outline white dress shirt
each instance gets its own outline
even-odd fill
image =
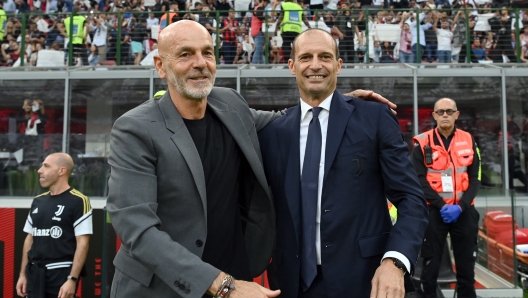
[[[330,109],[333,93],[332,93],[318,106],[322,108],[318,116],[320,124],[322,141],[321,152],[321,157],[319,166],[317,203],[316,222],[316,246],[317,264],[321,266],[321,238],[320,229],[321,207],[321,200],[323,187],[324,169],[327,133]],[[301,99],[300,102],[301,113],[300,134],[300,173],[302,173],[306,145],[308,134],[309,123],[313,119],[313,115],[311,111],[312,107]],[[408,272],[410,272],[410,261],[402,254],[395,251],[387,251],[382,259],[389,258],[396,258],[402,261],[406,267]]]
[[[98,47],[106,46],[107,38],[107,28],[105,24],[103,23],[99,25],[95,25],[91,24],[89,25],[91,29],[94,33],[92,44]]]

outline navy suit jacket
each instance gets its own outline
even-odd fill
[[[372,279],[384,253],[388,251],[397,251],[406,256],[414,269],[428,220],[428,212],[423,192],[409,157],[408,148],[404,140],[396,118],[386,105],[343,96],[336,90],[333,96],[328,123],[321,208],[321,249],[322,269],[328,297],[369,297]],[[299,105],[287,110],[285,115],[269,124],[259,132],[259,136],[265,171],[273,193],[277,222],[277,238],[273,261],[277,273],[278,287],[282,292],[281,297],[297,297],[300,277],[300,264],[299,251],[301,222],[300,207],[301,192],[300,173],[300,134],[301,110]],[[398,219],[396,225],[392,226],[388,211],[386,197],[398,208]]]

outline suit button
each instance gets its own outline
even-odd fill
[[[183,291],[187,288],[182,284],[180,284],[179,288]]]
[[[199,239],[196,241],[196,246],[198,247],[202,247],[203,245],[203,241]]]
[[[180,287],[180,282],[178,281],[176,281],[174,282],[175,286]]]
[[[185,294],[189,294],[190,293],[190,289],[186,289],[185,292]]]

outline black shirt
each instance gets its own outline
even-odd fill
[[[225,3],[219,2],[217,3],[216,10],[221,12],[219,14],[219,15],[225,17],[227,17],[229,13],[229,9],[231,9],[231,5],[230,5],[227,0]]]
[[[41,261],[48,263],[64,261],[69,261],[68,264],[57,264],[56,268],[62,265],[69,266],[73,260],[77,244],[76,240],[76,236],[92,234],[92,210],[89,199],[77,190],[71,188],[61,194],[53,195],[47,192],[38,196],[33,200],[30,211],[23,231],[33,235],[33,242],[31,249],[28,253],[28,257],[32,260]]]
[[[415,146],[412,153],[412,162],[413,164],[419,179],[427,201],[433,206],[440,209],[446,204],[437,192],[433,190],[426,178],[427,174],[427,169],[425,165],[423,153],[420,145],[415,142]],[[458,203],[463,211],[470,207],[472,201],[475,197],[480,187],[479,173],[481,164],[480,157],[476,142],[472,137],[474,155],[472,164],[468,166],[467,171],[469,178],[469,184],[468,188]],[[449,147],[452,139],[456,130],[456,127],[452,134],[446,139],[441,133],[440,135],[446,151]],[[442,146],[441,145],[435,133],[433,136],[433,144]]]
[[[239,196],[239,171],[243,156],[236,142],[225,126],[208,108],[203,119],[196,120],[183,120],[194,142],[199,155],[201,159],[205,177],[207,202],[207,238],[202,256],[202,260],[227,273],[238,279],[251,280],[248,255],[244,240],[241,217],[238,200]]]

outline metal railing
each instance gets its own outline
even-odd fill
[[[364,9],[350,9],[351,15],[345,17],[346,26],[352,26],[351,21],[364,30],[356,30],[365,37],[361,40],[356,36],[354,46],[356,50],[354,62],[367,63],[378,62],[381,55],[388,54],[394,61],[394,48],[399,45],[399,30],[397,25],[405,21],[403,16],[408,16],[407,23],[412,24],[412,32],[416,56],[415,62],[422,63],[424,47],[421,42],[424,33],[423,26],[434,22],[435,18],[443,18],[449,20],[450,26],[462,27],[458,33],[458,38],[464,33],[465,42],[460,52],[465,52],[465,60],[461,61],[466,63],[477,62],[472,51],[472,39],[484,35],[494,36],[493,40],[501,43],[499,51],[494,51],[494,55],[502,55],[509,50],[505,44],[515,44],[510,55],[510,62],[522,62],[521,30],[523,26],[520,19],[521,13],[519,9],[508,9],[506,14],[502,16],[508,20],[494,19],[499,21],[499,30],[481,20],[479,25],[478,17],[489,19],[490,14],[475,14],[481,12],[501,14],[501,9],[415,9],[384,9],[371,7]],[[126,12],[121,11],[112,13],[91,12],[85,13],[53,14],[33,13],[29,14],[7,15],[5,23],[4,39],[14,40],[19,39],[20,67],[28,63],[27,50],[29,43],[34,47],[37,42],[31,40],[30,25],[36,17],[48,19],[54,35],[59,35],[69,42],[61,47],[66,52],[65,59],[67,65],[73,65],[74,51],[74,21],[69,22],[69,26],[64,25],[64,19],[80,16],[86,18],[86,23],[92,23],[104,14],[104,24],[109,27],[107,41],[110,45],[107,49],[107,53],[114,52],[113,59],[116,65],[127,65],[128,61],[123,61],[124,56],[128,57],[128,53],[123,53],[123,45],[129,42],[123,38],[136,28],[124,29],[124,22],[137,22],[147,16],[149,12],[130,11]],[[343,16],[348,11],[339,10],[302,11],[308,18],[312,27],[325,29],[335,35],[337,41],[350,37],[342,36],[343,32],[331,28],[339,27],[336,22],[343,22]],[[278,11],[266,11],[262,31],[264,35],[265,45],[264,55],[265,63],[269,64],[270,52],[277,52],[278,48],[274,49],[271,40],[281,41],[274,34]],[[223,42],[220,31],[226,11],[209,11],[209,17],[213,17],[216,22],[214,38],[217,46]],[[180,19],[206,16],[203,11],[178,11],[175,21]],[[88,26],[80,35],[84,42],[81,47],[86,46],[86,36],[91,33]],[[153,12],[159,16],[165,15],[167,22],[171,22],[172,12]],[[244,16],[254,11],[236,11],[239,21],[244,20]],[[384,36],[391,35],[389,47],[380,45],[384,41],[380,34]],[[220,63],[221,47],[215,46],[216,62]],[[146,31],[145,38],[153,39],[158,32]],[[393,34],[387,34],[387,25],[392,25]],[[45,41],[46,49],[50,47],[49,34]],[[2,55],[8,48],[2,45]],[[506,35],[511,31],[514,39]],[[457,19],[458,24],[454,24],[453,18]],[[246,27],[247,35],[251,29]],[[479,31],[483,28],[489,28],[489,30]],[[244,22],[250,23],[249,17]],[[430,44],[426,44],[427,51]],[[350,29],[355,33],[355,28]],[[303,30],[307,28],[303,24]]]

